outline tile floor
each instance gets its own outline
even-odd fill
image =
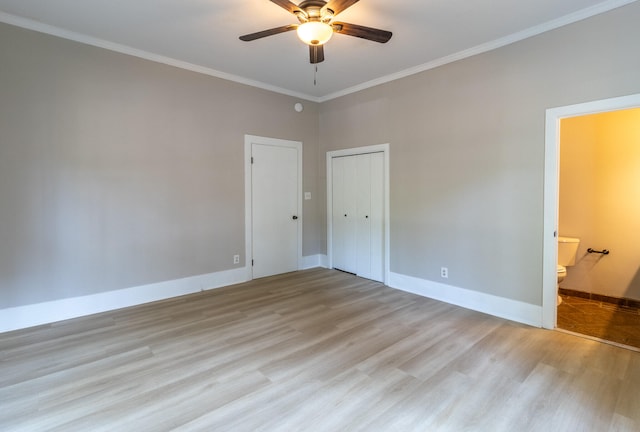
[[[621,306],[594,300],[562,295],[563,302],[558,308],[557,324],[558,328],[634,347],[640,349],[640,309]]]

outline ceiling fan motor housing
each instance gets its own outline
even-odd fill
[[[322,0],[305,0],[298,5],[299,8],[304,11],[304,14],[295,14],[301,22],[311,22],[315,21],[328,22],[334,17],[334,13],[331,9],[325,8],[327,2]],[[323,12],[323,7],[325,9]]]

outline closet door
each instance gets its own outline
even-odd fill
[[[352,156],[332,158],[332,194],[333,198],[332,227],[333,267],[347,272],[356,273],[356,231],[355,227],[356,217],[356,204],[354,198],[356,194],[356,183],[355,160]]]
[[[332,158],[332,264],[334,268],[357,274],[359,276],[383,282],[384,275],[384,153],[374,153]]]
[[[356,274],[366,278],[370,278],[371,270],[371,210],[371,154],[352,156],[355,160],[356,170],[356,196],[355,194],[356,208]]]
[[[356,274],[366,278],[382,282],[384,278],[384,178],[384,153],[373,153],[358,156],[356,173],[357,179],[357,218],[358,222],[357,233],[357,267]]]

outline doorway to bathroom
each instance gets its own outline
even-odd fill
[[[543,327],[556,328],[607,341],[640,348],[640,98],[640,94],[547,110],[547,125],[545,173],[545,212],[543,316]],[[558,236],[580,238],[580,243],[574,262],[567,268],[566,277],[557,286]],[[558,290],[563,302],[557,306]]]

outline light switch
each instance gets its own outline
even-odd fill
[[[304,195],[304,199],[307,200],[311,200],[311,192],[305,192]]]

